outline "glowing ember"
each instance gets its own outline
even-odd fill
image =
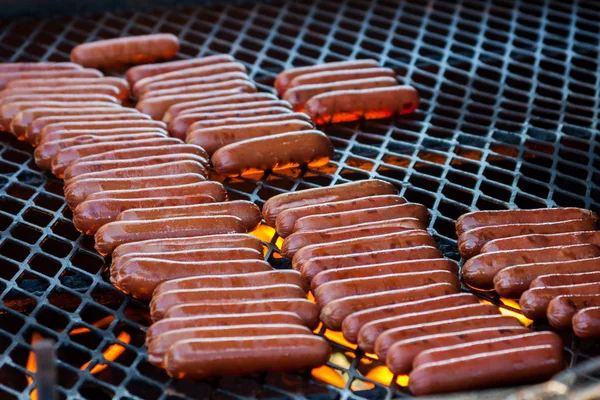
[[[26,365],[26,370],[32,373],[32,375],[36,373],[37,369],[36,358],[34,351],[32,350],[29,354]],[[43,339],[42,335],[36,332],[32,332],[31,346],[35,345],[39,341]],[[30,398],[33,400],[37,400],[37,389],[33,389],[31,393]],[[25,376],[29,386],[33,384],[34,380],[32,376],[27,375]]]
[[[125,351],[125,347],[119,344],[113,344],[108,347],[103,353],[104,359],[108,361],[114,361]],[[117,337],[118,340],[124,343],[129,343],[131,339],[130,335],[126,332],[121,332]],[[97,364],[91,369],[90,374],[96,374],[100,372],[106,368],[108,364]],[[79,369],[85,370],[90,366],[90,362],[88,362]]]
[[[399,386],[403,387],[407,387],[409,382],[409,376],[407,375],[399,375],[396,380],[396,382]]]
[[[326,366],[320,366],[322,367],[314,368],[311,372],[313,377],[328,384],[330,384],[339,388],[344,388],[346,383],[347,377],[345,380],[341,373],[330,367]]]
[[[393,379],[394,375],[387,367],[381,366],[377,366],[372,369],[366,374],[366,378],[368,378],[372,380],[380,383],[384,385],[390,385]]]
[[[333,342],[340,344],[349,348],[356,349],[357,345],[349,342],[344,338],[342,332],[327,330],[326,330],[324,334],[325,337]]]

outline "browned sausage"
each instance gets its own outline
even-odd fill
[[[378,276],[354,278],[328,282],[319,286],[313,293],[318,305],[322,307],[336,300],[348,297],[369,294],[394,290],[429,285],[437,283],[448,283],[460,288],[460,284],[457,276],[449,271],[439,270],[430,270],[432,271],[411,272]]]
[[[600,282],[600,267],[598,271],[593,272],[570,274],[552,274],[539,276],[531,282],[530,288],[540,287],[564,286],[569,285]]]
[[[301,272],[310,281],[320,272],[331,269],[345,268],[364,265],[386,263],[396,261],[418,260],[429,259],[440,259],[444,257],[441,252],[437,247],[429,246],[417,246],[415,247],[377,251],[369,253],[365,253],[347,254],[334,256],[316,257],[311,259],[304,263]]]
[[[205,176],[197,174],[182,174],[180,175],[175,175],[157,176],[142,178],[137,177],[133,178],[99,178],[81,179],[69,183],[65,188],[64,192],[65,200],[70,208],[74,209],[77,205],[86,200],[88,196],[94,193],[105,191],[124,190],[175,186],[191,184],[206,181]],[[183,207],[191,207],[187,205]]]
[[[481,289],[490,289],[494,287],[494,278],[496,274],[504,268],[527,264],[536,263],[566,261],[596,257],[600,256],[600,248],[596,246],[588,244],[564,246],[535,249],[513,250],[480,254],[470,259],[464,263],[462,270],[462,277],[464,282],[473,287]]]
[[[162,120],[164,115],[171,106],[176,105],[189,103],[195,101],[211,98],[219,98],[240,93],[252,93],[255,89],[254,85],[248,81],[242,81],[240,85],[234,88],[202,92],[177,95],[171,95],[148,98],[137,103],[136,109],[151,116],[154,120]]]
[[[18,62],[14,63],[4,63],[0,64],[0,73],[19,72],[39,71],[60,70],[72,70],[83,69],[80,65],[74,63],[66,62],[55,63],[47,62]]]
[[[163,219],[148,221],[122,221],[110,222],[102,226],[95,234],[95,249],[102,255],[110,254],[116,247],[124,243],[160,238],[179,238],[213,234],[242,233],[246,231],[245,227],[238,218],[229,216],[218,216],[216,217],[192,217]]]
[[[138,94],[141,97],[150,92],[171,89],[186,87],[193,85],[200,85],[223,82],[238,79],[242,79],[249,80],[247,73],[238,71],[234,72],[229,72],[221,74],[202,76],[195,76],[188,78],[174,79],[170,79],[154,82],[146,85],[141,88]]]
[[[319,84],[362,79],[385,77],[396,79],[396,73],[391,68],[367,68],[365,69],[353,69],[333,71],[324,71],[300,75],[292,80],[288,87],[288,91],[292,88],[304,85],[308,85]]]
[[[351,70],[360,70],[380,67],[379,64],[376,60],[370,59],[363,60],[345,61],[327,63],[313,66],[301,67],[291,69],[281,72],[277,77],[275,81],[274,86],[280,96],[288,89],[295,78],[303,75],[314,74],[324,72],[342,71]]]
[[[215,152],[211,158],[215,171],[222,176],[232,177],[260,171],[284,169],[291,168],[306,164],[310,167],[319,167],[328,163],[334,152],[333,145],[327,136],[319,131],[303,131],[299,132],[284,133],[251,139],[231,144],[221,148]]]
[[[121,178],[140,178],[160,176],[185,174],[187,173],[198,174],[203,176],[207,176],[207,171],[201,162],[183,158],[178,160],[174,159],[169,162],[160,163],[128,168],[118,168],[101,171],[82,174],[75,177],[67,181],[66,185],[70,184],[80,179],[95,179],[108,178],[112,179]]]
[[[157,285],[165,281],[172,279],[203,275],[216,275],[265,271],[271,270],[270,264],[262,260],[246,260],[248,259],[191,262],[187,261],[174,261],[145,258],[131,258],[117,271],[111,271],[111,283],[124,292],[138,298],[149,299]]]
[[[319,322],[319,310],[315,303],[307,299],[272,299],[267,302],[263,300],[241,301],[236,303],[226,302],[198,303],[178,305],[172,308],[166,313],[165,318],[186,317],[204,315],[253,313],[260,312],[274,312],[281,311],[292,312],[298,315],[303,321],[306,326],[311,329],[315,329]]]
[[[532,281],[539,276],[556,273],[557,274],[567,274],[593,272],[598,271],[598,266],[600,262],[600,257],[569,261],[538,263],[528,264],[506,268],[497,273],[494,279],[494,288],[501,296],[511,298],[516,298],[529,288]]]
[[[553,327],[563,329],[571,327],[573,318],[578,311],[591,307],[596,307],[600,306],[600,295],[597,288],[595,294],[564,294],[554,298],[549,303],[546,314],[548,320]]]
[[[385,221],[378,221],[355,225],[316,231],[305,231],[294,233],[284,239],[281,249],[283,255],[289,259],[293,258],[296,252],[302,248],[308,246],[321,243],[328,243],[357,238],[380,235],[397,232],[402,232],[410,230],[425,230],[426,226],[422,222],[415,218],[401,218]]]
[[[62,78],[99,78],[104,75],[99,71],[94,69],[64,69],[62,70],[27,71],[15,72],[8,72],[0,73],[0,90],[6,88],[11,81],[29,79],[39,79],[48,80]]]
[[[248,231],[252,231],[261,222],[262,218],[259,208],[253,203],[249,201],[239,200],[222,203],[207,204],[192,206],[186,205],[182,206],[138,209],[133,209],[127,210],[120,214],[117,220],[150,220],[163,218],[193,216],[232,215],[239,218],[246,227]]]
[[[512,337],[518,335],[527,334],[531,332],[528,328],[522,326],[520,327],[493,327],[481,328],[436,334],[416,337],[396,342],[388,349],[386,360],[386,364],[393,373],[402,374],[408,373],[412,368],[414,359],[421,353],[427,350],[468,343],[483,340],[488,340],[496,338]]]
[[[86,132],[82,134],[89,134],[85,131],[94,131],[94,135],[108,135],[115,134],[116,129],[124,133],[126,129],[144,129],[147,131],[165,131],[165,126],[158,121],[144,120],[96,120],[98,121],[64,122],[58,122],[46,125],[40,132],[35,139],[37,144],[41,143],[45,141],[77,136],[79,132]]]
[[[300,232],[308,230],[318,230],[327,229],[344,226],[352,226],[367,222],[384,221],[401,218],[416,218],[426,224],[429,219],[429,214],[426,207],[420,204],[414,203],[404,203],[404,204],[349,211],[334,213],[309,216],[303,217],[297,220],[294,226],[294,232]]]
[[[345,80],[327,83],[301,85],[287,90],[282,97],[284,100],[289,101],[292,105],[294,110],[300,112],[304,111],[306,102],[318,95],[335,91],[352,90],[363,90],[368,89],[389,87],[398,85],[396,78],[386,77],[369,78],[352,80]]]
[[[425,231],[417,230],[412,231],[398,232],[383,235],[371,236],[323,244],[317,244],[305,247],[296,252],[292,260],[292,267],[297,270],[302,270],[305,263],[314,258],[321,257],[335,256],[348,254],[371,253],[376,251],[423,246],[430,246],[435,247],[436,243],[432,236]]]
[[[126,76],[130,85],[134,85],[138,80],[148,77],[175,71],[222,63],[234,62],[234,58],[232,56],[225,54],[219,54],[215,55],[198,58],[167,62],[156,64],[149,64],[132,67],[127,72]]]
[[[108,153],[103,153],[101,158],[97,155],[86,157],[95,159],[77,161],[68,166],[65,171],[65,182],[79,175],[116,169],[150,166],[172,162],[180,162],[188,160],[194,161],[206,166],[207,164],[206,159],[197,153],[203,153],[203,150],[191,145],[179,145],[164,148],[146,148],[145,153],[150,155],[143,156],[136,150],[120,150],[109,153],[114,157],[124,157],[115,159],[108,159]]]
[[[39,142],[33,145],[42,146],[47,143],[72,139],[77,139],[81,137],[100,137],[103,139],[109,137],[121,137],[131,135],[150,134],[159,133],[164,137],[168,136],[168,132],[161,128],[151,128],[138,127],[134,128],[97,129],[79,129],[71,130],[67,129],[55,131],[44,136],[43,139],[37,138]]]
[[[440,283],[431,285],[412,288],[395,290],[364,295],[352,296],[336,300],[323,307],[320,314],[320,318],[323,323],[328,329],[337,330],[341,330],[343,320],[351,314],[360,311],[387,305],[424,299],[458,293],[458,289],[454,285],[446,283]]]
[[[160,197],[195,195],[207,195],[219,202],[227,200],[227,194],[225,189],[221,183],[212,181],[204,181],[202,182],[182,185],[163,187],[135,189],[129,190],[116,190],[97,192],[88,196],[88,200],[104,199],[113,198],[120,199],[137,198]]]
[[[175,290],[197,289],[204,288],[229,288],[252,287],[270,285],[287,284],[296,285],[306,292],[308,291],[308,287],[307,283],[297,271],[291,270],[275,270],[271,271],[251,273],[214,276],[201,276],[169,280],[159,285],[155,290],[153,294],[155,296],[164,292]]]
[[[246,73],[247,71],[243,64],[236,62],[229,62],[225,63],[221,63],[171,71],[143,78],[137,81],[133,86],[132,91],[137,98],[147,85],[157,82],[162,81],[181,79],[196,77],[203,77],[222,74],[232,72],[239,72]]]
[[[154,139],[146,139],[127,141],[117,141],[97,143],[87,144],[74,146],[63,149],[52,159],[52,170],[53,174],[60,178],[64,178],[64,171],[67,166],[73,162],[87,156],[109,152],[122,149],[131,149],[180,144],[181,140],[174,138],[163,138]]]
[[[305,111],[317,125],[352,121],[360,119],[376,119],[411,113],[415,111],[419,104],[419,94],[413,87],[406,85],[356,90],[347,90],[324,93],[313,97],[305,103]]]
[[[179,48],[179,40],[175,35],[166,33],[134,36],[95,41],[78,45],[71,52],[71,61],[86,67],[103,68],[114,68],[129,64],[142,64],[151,63],[160,60],[165,60],[173,58],[176,54]]]
[[[524,292],[520,298],[519,303],[521,310],[525,316],[531,319],[538,319],[544,317],[551,301],[555,298],[562,295],[600,295],[600,283],[589,283],[572,285],[548,287],[538,287],[530,289]]]
[[[44,141],[38,146],[34,152],[35,163],[42,169],[50,170],[52,166],[52,161],[61,150],[71,147],[83,145],[87,145],[97,143],[123,141],[131,142],[132,141],[152,139],[162,139],[167,136],[161,132],[144,132],[139,133],[115,135],[109,136],[81,135],[67,139],[62,139],[50,141]]]
[[[373,196],[355,199],[344,200],[335,202],[330,202],[322,204],[317,204],[294,208],[285,210],[278,214],[276,220],[276,230],[280,237],[285,237],[293,233],[294,226],[297,220],[303,217],[312,215],[329,214],[354,210],[381,207],[407,203],[405,199],[396,195],[382,195],[380,196]]]
[[[458,241],[459,253],[466,259],[472,257],[480,252],[482,247],[487,243],[495,239],[532,234],[548,234],[594,230],[595,228],[595,222],[588,219],[578,219],[565,221],[542,223],[513,224],[509,225],[498,225],[476,228],[467,231],[459,236]]]
[[[593,212],[589,210],[578,208],[548,208],[544,209],[524,210],[477,211],[471,212],[463,215],[456,220],[456,232],[458,236],[472,229],[500,225],[518,224],[541,223],[556,222],[580,219],[593,221],[595,224],[598,220],[598,216]]]
[[[201,129],[197,129],[188,133],[185,139],[186,143],[196,144],[204,148],[210,154],[214,154],[215,151],[227,145],[241,141],[289,132],[307,131],[318,132],[312,130],[314,126],[310,123],[302,120],[293,120],[289,121],[264,122],[262,123],[217,127]]]
[[[233,303],[246,300],[262,300],[266,301],[277,298],[305,298],[306,294],[298,285],[283,284],[276,285],[249,287],[219,288],[207,288],[180,290],[165,292],[152,296],[152,300],[150,304],[150,311],[153,319],[161,319],[170,308],[179,304],[218,301],[228,301]]]
[[[130,88],[128,83],[123,79],[116,77],[107,77],[77,78],[24,79],[11,80],[6,86],[7,89],[29,88],[46,87],[56,87],[58,88],[68,86],[84,86],[109,85],[119,88],[119,93],[118,97],[122,102],[128,99],[130,95]]]
[[[372,354],[375,350],[375,343],[380,334],[388,330],[406,326],[411,326],[442,321],[447,321],[459,318],[495,315],[499,314],[498,307],[492,305],[480,304],[469,304],[445,308],[441,308],[419,312],[405,314],[372,321],[365,324],[359,331],[357,343],[362,350]]]
[[[454,358],[471,356],[476,354],[502,350],[505,350],[536,345],[550,345],[560,349],[564,346],[561,338],[555,332],[532,332],[520,335],[505,337],[500,337],[464,343],[427,350],[416,356],[413,362],[413,367],[417,368],[421,365],[436,362],[442,362]]]
[[[19,94],[0,98],[0,106],[14,103],[25,102],[64,102],[68,103],[73,102],[102,102],[120,104],[118,100],[113,96],[102,94],[88,94],[84,95],[80,94],[62,94]]]
[[[226,81],[191,85],[159,90],[145,91],[140,97],[140,101],[156,97],[190,94],[195,94],[212,91],[234,89],[241,88],[242,91],[248,93],[252,93],[256,92],[256,87],[253,83],[246,79],[235,79]]]
[[[342,325],[343,336],[351,343],[357,343],[359,333],[363,326],[373,321],[389,319],[415,313],[420,313],[435,310],[466,305],[474,305],[479,304],[478,298],[470,293],[459,293],[449,295],[393,304],[367,309],[353,313],[344,318]]]
[[[315,188],[291,193],[284,193],[271,198],[263,205],[263,216],[268,226],[276,227],[276,218],[279,213],[288,209],[331,202],[347,200],[380,195],[397,195],[398,191],[396,187],[390,183],[380,180],[374,179],[372,180],[365,180],[328,187]]]
[[[130,199],[105,199],[89,201],[85,201],[79,204],[74,211],[73,222],[76,229],[86,234],[95,234],[100,227],[110,222],[115,221],[120,212],[131,208],[148,207],[152,207],[164,205],[188,205],[207,203],[216,201],[211,196],[198,194],[191,196],[176,196],[152,198]]]
[[[539,234],[518,236],[492,240],[481,248],[482,253],[497,251],[548,247],[561,246],[566,246],[580,244],[592,244],[600,246],[600,231],[584,231],[580,232],[573,232],[554,234]]]
[[[260,372],[297,370],[314,368],[326,363],[331,354],[331,347],[323,338],[313,335],[282,335],[280,336],[263,336],[236,338],[206,339],[192,339],[178,342],[171,346],[165,356],[165,368],[168,374],[177,379],[202,379],[213,376],[222,376],[243,375]],[[251,362],[242,362],[246,360]]]
[[[594,338],[600,336],[600,307],[589,307],[591,308],[586,308],[579,311],[572,317],[572,325],[574,333],[581,338]]]
[[[0,99],[16,96],[37,96],[44,95],[48,96],[49,101],[51,96],[62,95],[73,95],[77,94],[85,96],[95,94],[107,95],[116,99],[122,104],[124,99],[122,99],[120,90],[118,87],[111,85],[75,85],[73,86],[64,86],[60,87],[52,86],[26,87],[7,88],[1,91],[0,92]]]
[[[111,257],[115,258],[133,253],[142,253],[165,252],[187,250],[206,248],[251,248],[261,252],[263,251],[263,245],[261,241],[255,237],[247,234],[228,234],[226,235],[214,235],[183,238],[174,238],[156,239],[124,244],[118,247],[113,252]]]
[[[226,95],[185,102],[174,105],[169,108],[163,117],[163,121],[169,123],[178,116],[186,114],[197,113],[212,113],[237,110],[237,111],[276,106],[287,108],[288,106],[291,112],[291,107],[288,102],[279,100],[271,94],[265,93],[247,93],[239,92]]]
[[[384,331],[377,337],[375,345],[375,352],[380,359],[386,359],[388,349],[395,343],[404,340],[416,337],[442,333],[451,332],[458,332],[477,328],[494,327],[517,327],[522,326],[519,320],[510,316],[496,315],[484,315],[482,316],[474,316],[462,317],[449,320],[422,323],[413,325],[402,326]]]
[[[446,259],[426,259],[424,260],[417,260],[401,261],[344,268],[324,270],[316,275],[311,282],[311,287],[313,291],[325,283],[342,280],[356,278],[361,278],[376,277],[384,275],[422,272],[439,270],[446,271],[456,275],[458,274],[458,265],[453,261]]]
[[[416,396],[453,392],[474,390],[507,385],[517,385],[545,381],[564,368],[565,364],[562,348],[552,345],[521,347],[505,350],[487,352],[475,354],[471,356],[450,359],[443,362],[424,364],[412,371],[409,377],[409,389]]]
[[[191,339],[213,339],[247,337],[257,336],[266,337],[264,336],[273,337],[284,335],[312,335],[312,332],[307,328],[301,325],[293,324],[268,324],[259,323],[255,324],[250,324],[230,326],[217,326],[177,329],[165,333],[148,343],[148,361],[152,364],[158,367],[164,368],[164,357],[169,348],[174,344]]]

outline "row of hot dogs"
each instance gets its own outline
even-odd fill
[[[552,326],[561,329],[572,327],[576,335],[583,337],[600,337],[600,233],[597,229],[598,217],[593,211],[577,208],[557,208],[533,210],[517,210],[490,212],[475,212],[464,215],[458,219],[456,227],[459,238],[459,249],[466,261],[461,271],[464,283],[478,289],[494,289],[501,297],[520,298],[519,303],[524,315],[532,319],[547,319]]]

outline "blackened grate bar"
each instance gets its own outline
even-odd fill
[[[432,209],[431,229],[446,255],[458,259],[454,223],[459,214],[475,209],[529,208],[551,206],[578,206],[600,212],[600,147],[598,134],[600,102],[600,9],[595,1],[433,1],[316,0],[309,2],[279,1],[233,5],[192,6],[144,12],[125,12],[42,20],[17,20],[4,25],[0,33],[0,61],[66,61],[73,46],[85,41],[156,32],[171,32],[182,38],[181,59],[223,52],[243,61],[262,90],[268,91],[276,74],[287,67],[358,58],[374,58],[399,72],[401,83],[415,85],[423,98],[417,113],[407,117],[324,127],[336,146],[334,161],[319,170],[298,169],[225,181],[232,198],[248,199],[260,204],[277,193],[367,178],[384,178],[402,187],[401,194]],[[59,394],[61,398],[117,399],[250,398],[273,399],[386,399],[408,397],[403,378],[387,376],[380,362],[347,347],[336,334],[326,334],[334,343],[335,358],[314,378],[309,372],[266,375],[199,382],[175,382],[145,361],[144,332],[149,323],[147,305],[122,295],[107,282],[105,261],[93,249],[93,239],[79,234],[70,222],[72,215],[62,199],[62,182],[35,168],[30,147],[3,135],[0,140],[0,345],[0,398],[29,398],[31,389],[27,368],[32,342],[41,335],[57,342]],[[580,341],[565,333],[569,363],[574,366],[600,353],[599,345]],[[275,250],[276,237],[267,228],[259,233],[270,244],[269,261],[277,268],[290,268]],[[115,361],[106,361],[101,354],[119,354]],[[598,376],[587,372],[583,379],[598,381]]]

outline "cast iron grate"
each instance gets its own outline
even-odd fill
[[[448,256],[457,258],[454,222],[460,214],[473,209],[529,208],[551,206],[579,206],[600,212],[600,147],[598,134],[600,102],[600,10],[594,1],[576,1],[573,5],[558,1],[497,2],[489,1],[371,1],[363,0],[295,2],[282,0],[257,4],[203,6],[39,20],[10,21],[0,32],[0,61],[65,61],[73,45],[91,40],[156,32],[171,32],[182,38],[181,59],[224,51],[245,63],[262,90],[268,91],[276,73],[288,67],[357,58],[374,58],[399,72],[400,81],[417,87],[423,99],[418,111],[410,117],[324,127],[337,148],[333,162],[319,170],[298,169],[225,181],[232,198],[250,199],[260,205],[270,196],[283,192],[366,178],[382,178],[401,186],[403,195],[432,209],[431,230]],[[29,398],[32,388],[28,364],[32,340],[41,335],[56,340],[60,397],[142,399],[216,398],[307,399],[385,399],[409,396],[405,388],[382,372],[381,363],[340,343],[339,338],[329,334],[336,354],[318,381],[307,372],[199,382],[175,382],[145,361],[144,330],[148,325],[147,306],[116,291],[107,281],[105,260],[93,251],[93,239],[79,234],[70,222],[71,214],[62,197],[62,182],[35,168],[30,147],[1,135],[0,147],[0,321],[0,398]],[[598,346],[565,335],[571,366],[600,353]],[[270,247],[268,259],[277,269],[290,267],[275,250],[276,237],[266,229],[259,232]],[[121,352],[115,361],[105,361],[100,353]]]

